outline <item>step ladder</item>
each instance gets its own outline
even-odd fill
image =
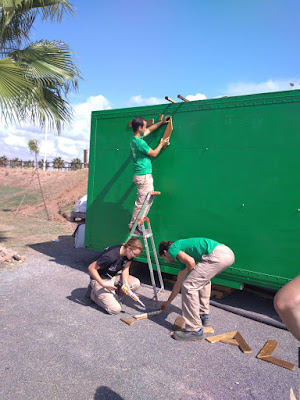
[[[147,256],[147,260],[152,284],[154,293],[154,297],[157,302],[158,299],[158,294],[164,290],[164,286],[157,254],[150,222],[150,220],[147,215],[151,207],[156,196],[157,195],[161,194],[161,192],[153,191],[148,193],[141,209],[138,215],[136,220],[133,225],[128,237],[128,241],[132,237],[143,237]],[[160,285],[160,289],[158,291],[156,286],[150,254],[148,242],[149,237],[150,238],[158,276]],[[141,233],[135,232],[137,226],[141,231]],[[144,226],[146,222],[147,226]]]

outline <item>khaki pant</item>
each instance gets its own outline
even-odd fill
[[[131,220],[129,224],[129,229],[131,229],[142,207],[146,197],[148,193],[154,190],[153,182],[153,178],[152,174],[147,174],[145,175],[134,175],[133,177],[133,181],[137,186],[137,198],[135,202],[135,203]]]
[[[96,281],[92,279],[90,284],[92,288],[91,296],[91,300],[95,302],[98,306],[104,309],[107,313],[112,314],[117,314],[121,312],[121,304],[115,291],[111,291],[104,288]],[[128,284],[131,290],[134,291],[140,287],[140,283],[139,279],[132,276],[129,276]],[[113,286],[115,282],[119,282],[121,279],[121,275],[117,275],[111,279],[104,279],[104,281],[110,282]]]
[[[202,256],[202,260],[195,267],[184,281],[181,289],[182,297],[182,314],[185,320],[186,330],[191,331],[197,331],[202,328],[202,323],[200,315],[209,313],[209,304],[211,289],[211,284],[210,280],[215,276],[233,264],[235,259],[234,254],[231,249],[224,245],[218,245],[212,252],[211,254]]]

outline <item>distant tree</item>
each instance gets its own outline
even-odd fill
[[[34,168],[34,161],[30,160],[26,161],[24,161],[24,168]]]
[[[53,168],[60,170],[64,168],[65,166],[65,162],[61,157],[57,157],[53,159]]]
[[[82,163],[80,159],[78,158],[74,158],[71,162],[71,170],[77,170],[82,168]]]
[[[50,220],[50,218],[46,203],[42,187],[40,179],[39,170],[38,158],[39,150],[39,142],[36,140],[32,139],[28,141],[28,146],[31,153],[34,153],[35,157],[35,166],[36,164],[35,170],[37,174],[38,181],[39,183],[40,189],[42,196],[48,220]]]
[[[21,167],[22,165],[22,160],[20,160],[17,156],[15,159],[14,157],[11,161],[11,166],[12,168]]]
[[[43,159],[39,161],[38,160],[38,165],[40,169],[43,169],[44,165],[44,159]],[[50,165],[50,164],[46,159],[45,168],[45,169],[49,169]]]
[[[5,156],[1,156],[0,159],[0,167],[7,167],[8,163],[9,163],[9,159]]]

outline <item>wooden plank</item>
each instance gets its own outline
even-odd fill
[[[266,357],[271,356],[277,347],[278,346],[278,342],[274,340],[270,340],[266,342],[266,343],[260,352],[258,353],[257,358],[262,358]]]
[[[215,290],[223,292],[230,294],[234,291],[236,290],[230,287],[220,285],[216,284],[212,284],[212,290]]]
[[[170,117],[170,119],[165,130],[165,132],[163,136],[163,138],[164,140],[168,138],[170,138],[171,135],[173,130],[172,117]]]
[[[206,333],[214,333],[214,328],[209,326],[207,327],[203,327],[203,332]]]
[[[164,114],[159,114],[158,120],[159,122],[162,121],[163,117],[164,119]]]
[[[239,344],[237,340],[233,338],[232,339],[230,338],[223,338],[225,339],[221,339],[219,342],[227,344],[236,345],[234,346],[239,346]]]
[[[272,356],[265,356],[267,357],[262,357],[261,359],[268,362],[282,367],[291,370],[295,370],[295,364],[290,363],[290,362],[285,361]]]
[[[146,123],[147,125],[146,124],[147,127],[154,124],[154,119],[146,119]],[[129,121],[129,126],[131,129],[132,125],[132,121]]]
[[[129,318],[120,318],[120,320],[130,326],[134,324],[135,321],[133,319]]]
[[[236,339],[239,344],[239,348],[240,348],[242,352],[247,353],[252,353],[252,350],[244,339],[241,334],[237,331],[236,336],[235,334],[234,339]]]
[[[234,338],[234,337],[237,332],[238,331],[232,331],[232,332],[220,334],[221,335],[212,336],[205,339],[212,343],[216,343],[223,339],[227,339],[227,338],[231,339]]]
[[[171,335],[176,331],[184,330],[183,329],[185,325],[185,322],[183,317],[182,316],[178,316],[175,321],[170,332]]]

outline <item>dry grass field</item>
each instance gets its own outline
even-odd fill
[[[68,217],[76,201],[82,197],[87,191],[88,170],[84,169],[76,171],[65,172],[49,171],[39,171],[42,186],[50,218],[48,221],[37,177],[31,169],[14,169],[0,168],[0,244],[13,250],[23,253],[30,249],[28,246],[32,244],[53,240],[60,235],[71,235],[77,225],[68,221]],[[16,214],[16,211],[24,196],[22,205]]]

